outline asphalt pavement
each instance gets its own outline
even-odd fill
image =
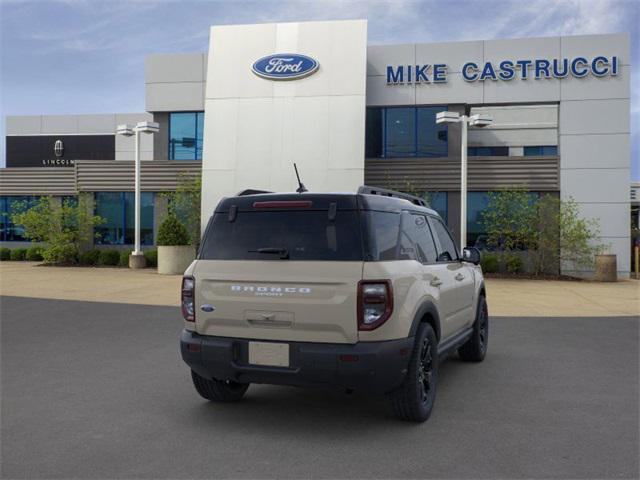
[[[187,368],[180,359],[178,341],[182,323],[177,308],[90,302],[1,297],[1,473],[3,478],[548,478],[639,478],[639,322],[637,318],[492,318],[488,356],[482,364],[466,364],[453,357],[441,366],[437,401],[431,419],[425,424],[401,423],[389,415],[381,398],[332,390],[252,385],[242,403],[227,405],[211,404],[201,399],[193,390]]]

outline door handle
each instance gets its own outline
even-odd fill
[[[432,277],[434,278],[430,281],[430,285],[434,287],[439,287],[443,282],[437,277]]]
[[[459,273],[458,274],[454,276],[455,280],[460,281],[464,280],[465,276],[463,274]]]

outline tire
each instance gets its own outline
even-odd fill
[[[241,399],[249,387],[249,383],[239,383],[231,381],[224,381],[213,379],[208,379],[201,376],[192,370],[191,375],[194,386],[197,392],[204,398],[211,401],[220,402],[235,402]]]
[[[472,334],[468,341],[458,349],[459,356],[462,360],[472,362],[480,362],[484,360],[487,351],[489,335],[489,321],[487,304],[484,294],[479,297],[477,312]]]
[[[417,422],[423,422],[428,419],[434,406],[438,373],[438,355],[437,351],[438,345],[437,338],[433,329],[429,324],[423,323],[419,327],[409,364],[407,374],[401,386],[388,394],[390,405],[394,415],[401,420]]]

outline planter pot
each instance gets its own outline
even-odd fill
[[[195,258],[195,248],[187,244],[187,246],[158,246],[158,257],[157,270],[159,274],[182,275],[187,268]]]
[[[594,280],[604,282],[613,282],[617,281],[617,260],[615,254],[604,254],[595,256],[595,273]]]

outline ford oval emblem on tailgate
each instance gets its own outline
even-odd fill
[[[314,73],[318,69],[319,65],[317,61],[305,55],[284,53],[282,54],[276,54],[263,57],[254,62],[252,69],[253,73],[262,78],[274,80],[293,80],[306,77]]]
[[[204,304],[200,306],[201,310],[207,312],[211,312],[215,310],[215,307],[209,304]]]

